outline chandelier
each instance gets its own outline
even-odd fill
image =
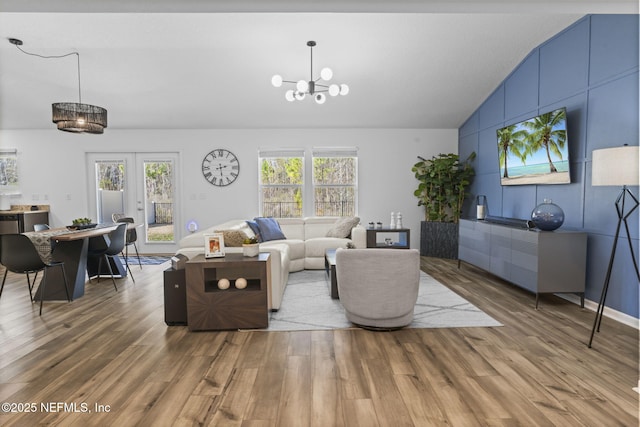
[[[317,45],[315,41],[308,41],[307,45],[310,49],[310,56],[311,60],[310,71],[310,78],[308,81],[302,80],[295,81],[289,80],[284,80],[282,76],[277,74],[273,76],[271,82],[274,87],[280,87],[285,83],[295,84],[295,89],[290,89],[286,91],[285,98],[291,102],[298,100],[300,101],[305,99],[306,95],[310,95],[319,104],[325,104],[327,92],[330,96],[345,95],[349,94],[349,87],[345,84],[328,84],[328,82],[333,76],[333,71],[329,68],[323,68],[320,73],[320,78],[314,79],[313,74],[313,47]]]
[[[82,103],[81,93],[80,64],[80,57],[78,52],[72,52],[67,54],[55,56],[47,56],[26,52],[20,47],[23,43],[20,39],[10,38],[9,42],[14,45],[22,52],[29,55],[47,59],[57,58],[61,58],[73,55],[77,55],[78,85],[79,103],[67,102],[52,103],[52,120],[57,126],[59,130],[68,132],[77,133],[102,134],[107,126],[107,110],[101,107]]]

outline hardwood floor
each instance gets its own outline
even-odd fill
[[[391,332],[348,330],[302,332],[189,332],[186,327],[164,325],[162,272],[168,265],[133,267],[136,282],[120,279],[116,293],[109,279],[87,285],[87,295],[73,302],[46,302],[40,318],[37,305],[30,302],[24,277],[10,273],[0,304],[0,402],[7,402],[22,413],[0,412],[0,426],[68,425],[73,426],[134,425],[325,426],[638,426],[638,395],[632,388],[638,386],[638,331],[605,318],[591,350],[586,347],[595,314],[555,296],[541,297],[540,310],[534,310],[535,296],[465,264],[459,270],[455,261],[423,258],[423,269],[505,325],[493,328],[407,329]]]

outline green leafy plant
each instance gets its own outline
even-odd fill
[[[413,166],[412,171],[419,182],[418,188],[413,192],[418,199],[418,206],[425,206],[425,221],[451,222],[458,223],[460,216],[464,199],[467,194],[466,189],[470,183],[475,173],[471,163],[476,156],[474,151],[465,161],[461,162],[457,154],[440,154],[429,159],[419,157],[420,161]]]
[[[258,241],[257,237],[248,237],[244,239],[243,244],[247,245],[252,244],[257,244],[258,242]]]
[[[72,224],[75,225],[87,225],[92,223],[92,220],[88,218],[79,218],[72,220]]]

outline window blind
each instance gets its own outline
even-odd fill
[[[313,147],[312,150],[312,157],[357,157],[358,149],[357,147]]]

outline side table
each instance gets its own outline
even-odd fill
[[[396,229],[383,228],[379,229],[366,229],[366,242],[367,248],[379,248],[402,249],[410,249],[410,229],[406,228]],[[385,239],[390,239],[391,244],[386,244]]]
[[[187,325],[186,283],[185,274],[185,270],[169,268],[164,271],[164,303],[165,323],[170,326],[179,325]]]
[[[332,299],[338,299],[339,295],[337,286],[336,265],[336,249],[327,249],[325,253],[325,271],[329,280],[330,284],[330,294]]]
[[[245,257],[241,254],[226,254],[225,257],[205,259],[202,254],[186,262],[187,306],[188,326],[190,331],[201,330],[221,330],[245,328],[266,328],[268,324],[268,311],[267,306],[270,275],[270,253],[261,253],[256,257]],[[242,278],[246,280],[246,286],[243,290],[236,287],[236,282]],[[226,289],[219,289],[219,282],[223,279],[227,279],[230,286]]]

